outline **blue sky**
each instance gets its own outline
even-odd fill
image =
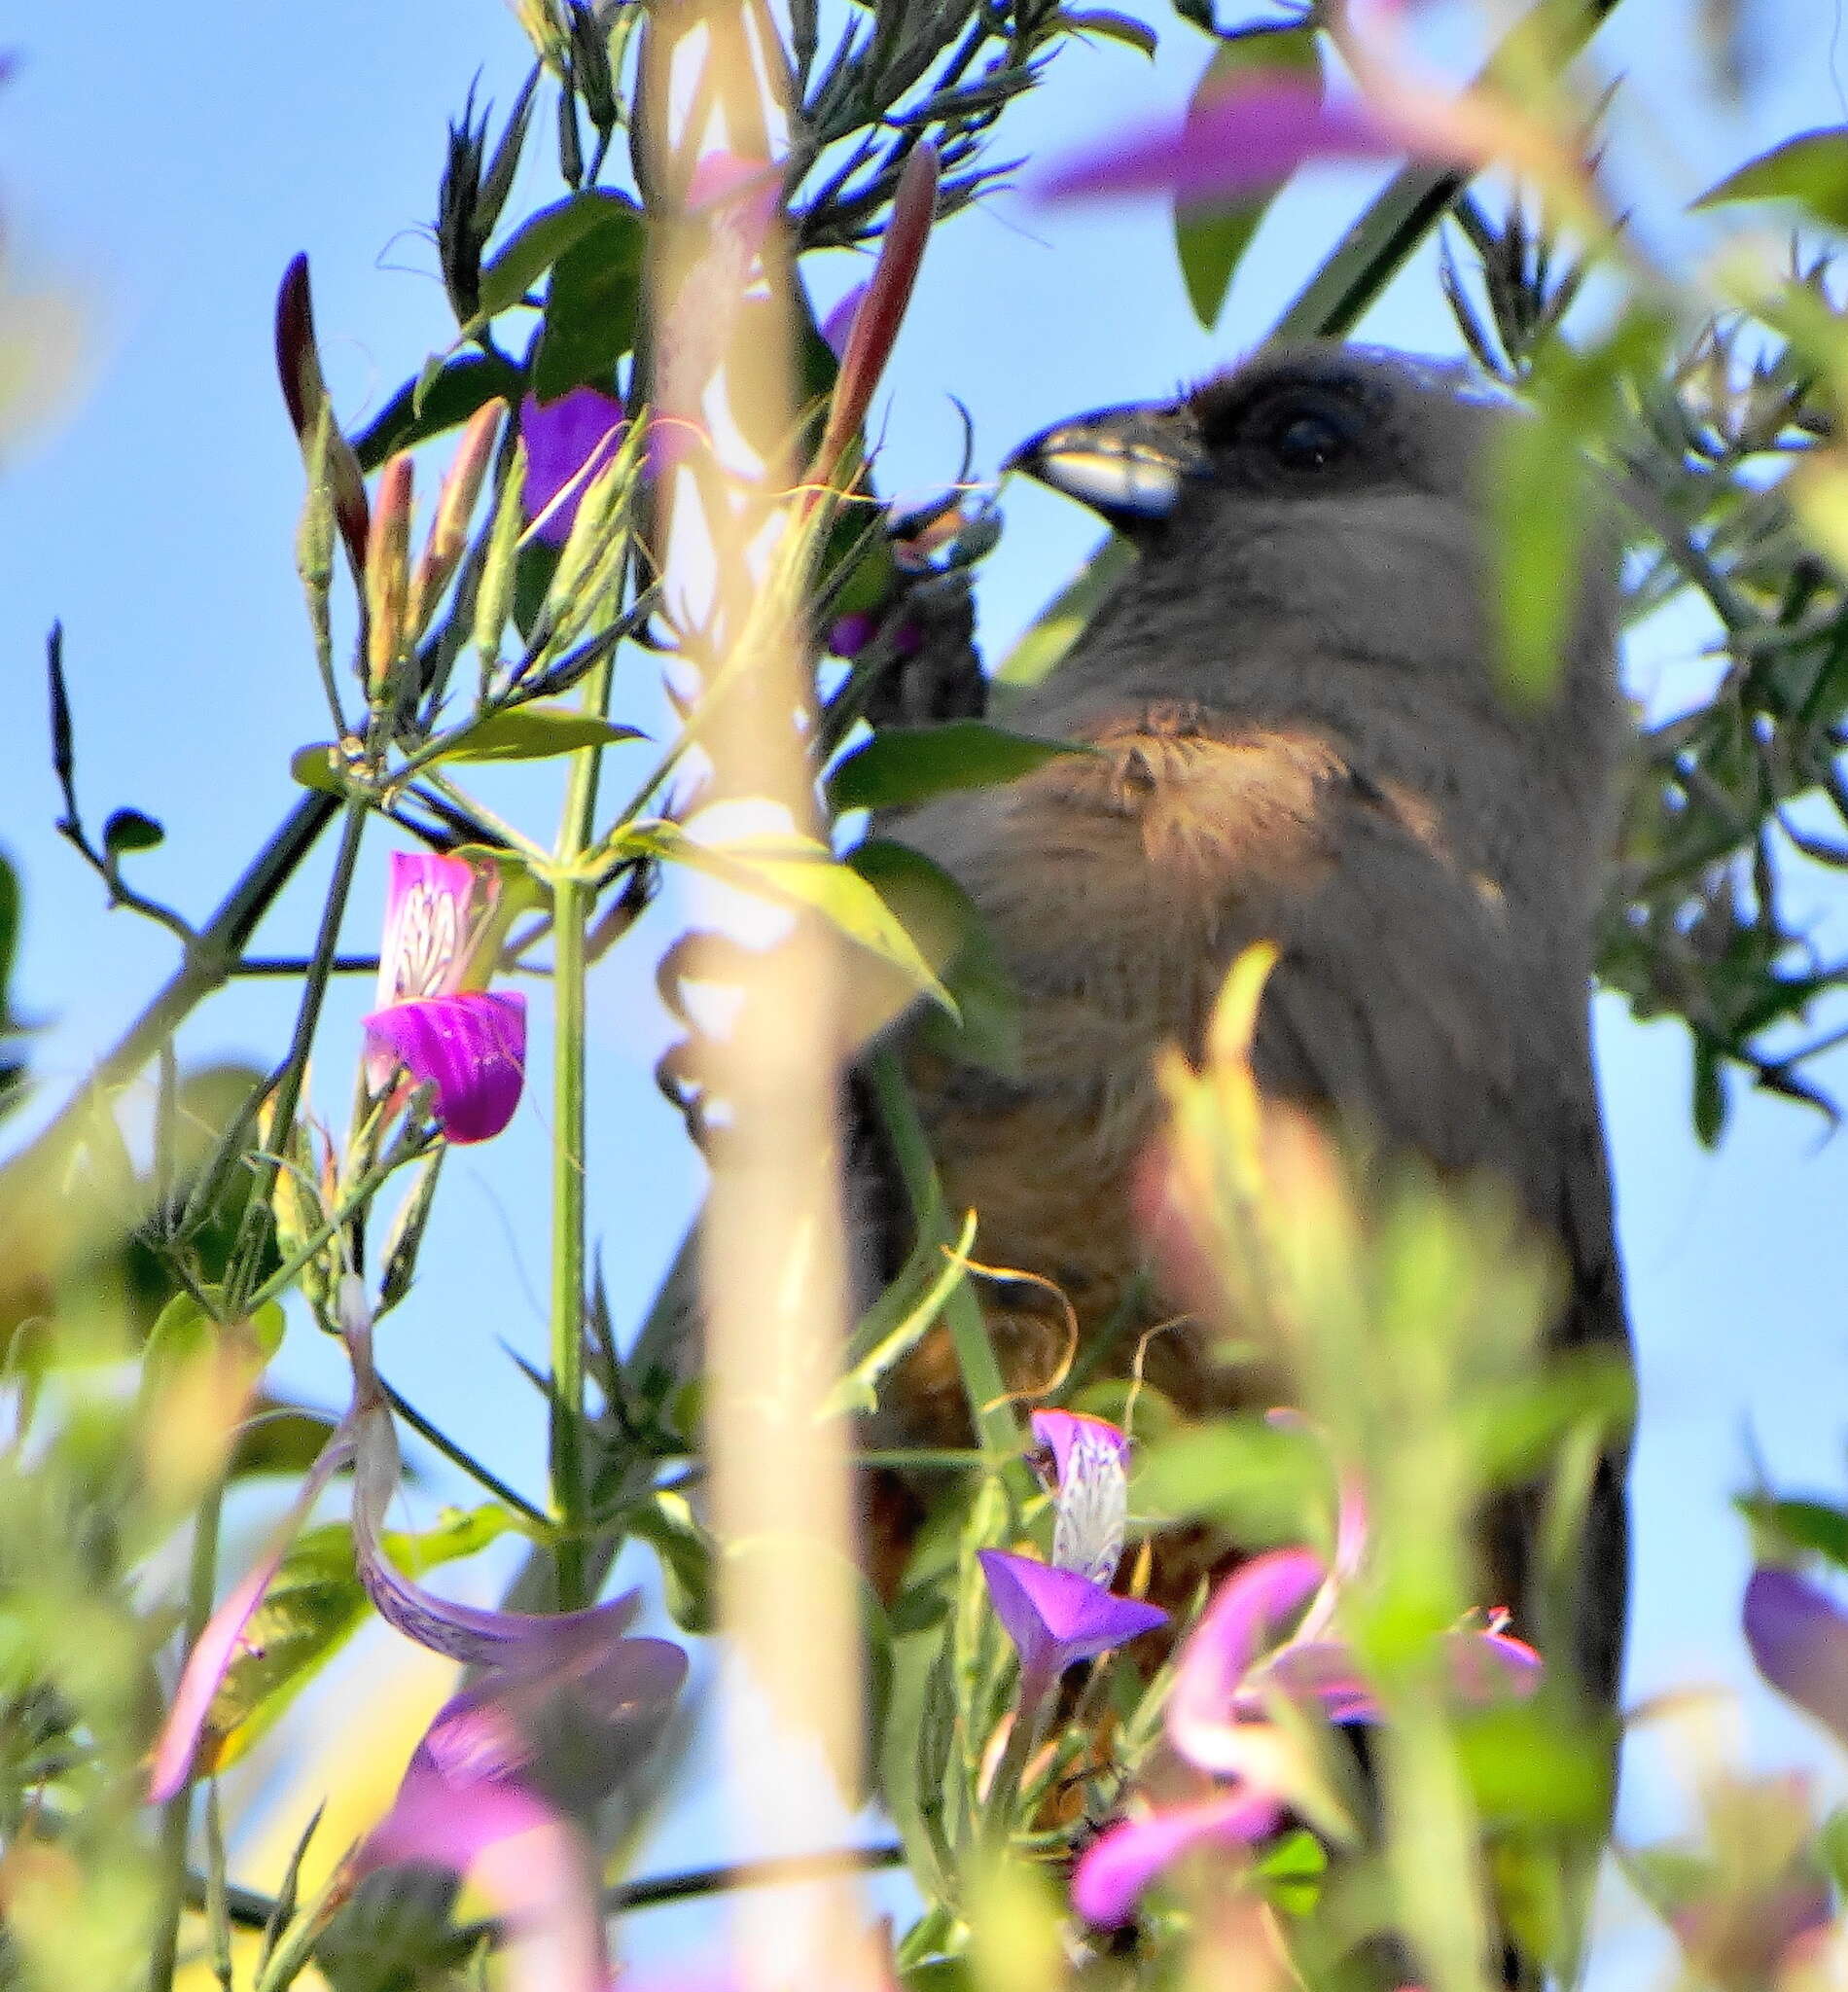
[[[100,889],[50,831],[57,806],[41,730],[43,632],[62,617],[88,812],[129,802],[164,823],[169,841],[134,873],[147,890],[202,912],[290,803],[289,753],[326,731],[291,562],[301,472],[269,359],[271,300],[287,259],[306,249],[337,403],[350,421],[373,409],[450,330],[427,238],[445,124],[471,86],[505,104],[524,70],[524,43],[501,0],[325,0],[310,10],[200,1],[181,10],[40,5],[4,28],[21,65],[0,101],[0,200],[16,287],[54,286],[76,302],[81,332],[74,391],[0,467],[0,663],[13,719],[0,740],[0,838],[23,869],[27,918],[18,998],[46,1026],[33,1061],[48,1089],[67,1085],[170,967],[166,938],[101,906]],[[1825,1145],[1815,1117],[1747,1097],[1717,1156],[1691,1142],[1684,1036],[1600,1003],[1599,1048],[1642,1376],[1633,1695],[1694,1680],[1750,1685],[1735,1619],[1746,1544],[1725,1504],[1743,1478],[1746,1429],[1789,1481],[1837,1493],[1848,1476],[1848,1140]],[[961,443],[953,393],[972,409],[981,467],[1060,414],[1167,389],[1217,365],[1262,330],[1369,183],[1332,173],[1289,200],[1261,236],[1219,332],[1203,334],[1188,313],[1160,212],[1150,204],[1050,214],[1005,196],[939,231],[891,382],[885,485],[919,492],[953,474]],[[501,1141],[452,1160],[425,1282],[386,1337],[385,1366],[426,1409],[532,1488],[544,1462],[538,1406],[501,1346],[542,1350],[544,1088]],[[1599,58],[1628,76],[1615,161],[1652,243],[1670,254],[1692,242],[1675,205],[1781,132],[1848,119],[1833,9],[1771,0],[1747,10],[1763,67],[1743,110],[1718,108],[1700,88],[1692,0],[1627,0]],[[685,1225],[697,1172],[648,1077],[665,1035],[640,947],[592,981],[592,1212],[619,1309],[638,1307]],[[1204,45],[1176,24],[1155,65],[1119,48],[1072,49],[1013,140],[1036,151],[1185,95]],[[1092,542],[1090,521],[1048,493],[1009,490],[1007,538],[982,580],[983,631],[995,656]],[[268,1060],[287,1027],[286,990],[241,987],[188,1027],[187,1054]],[[1428,282],[1413,276],[1368,321],[1368,338],[1433,351],[1453,344]],[[322,1109],[342,1114],[366,989],[350,985],[331,1005],[316,1084]],[[1813,1735],[1761,1692],[1748,1697],[1749,1745],[1758,1761],[1828,1763]],[[1638,690],[1672,703],[1707,669],[1665,638],[1632,660]],[[336,1398],[339,1369],[297,1322],[285,1360],[302,1388]],[[275,914],[263,944],[300,947],[316,906],[313,876]],[[1665,1817],[1667,1787],[1639,1757],[1624,1813],[1640,1830]],[[370,946],[382,902],[382,844],[373,851],[346,939]],[[552,197],[543,131],[514,199]],[[532,780],[504,794],[545,826],[553,800]],[[854,259],[834,255],[814,280],[829,297],[856,278]],[[1819,920],[1831,910],[1827,882],[1803,885]],[[650,919],[657,944],[672,933],[671,907]]]

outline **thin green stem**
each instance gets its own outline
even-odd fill
[[[179,1927],[187,1901],[188,1850],[193,1785],[190,1780],[166,1802],[161,1818],[159,1859],[160,1885],[159,1917],[150,1947],[149,1992],[171,1992],[178,1961]],[[222,1506],[222,1484],[215,1484],[201,1501],[195,1524],[189,1579],[184,1646],[191,1653],[211,1615],[216,1580],[219,1525]]]
[[[550,1518],[421,1414],[414,1406],[381,1377],[378,1383],[386,1401],[400,1418],[443,1455],[535,1528],[550,1530]]]
[[[220,906],[187,944],[179,968],[18,1160],[22,1163],[50,1160],[79,1130],[91,1101],[126,1084],[171,1036],[188,1014],[230,978],[251,935],[338,810],[338,799],[316,793],[302,798],[258,854]]]
[[[574,1610],[589,1603],[584,1536],[588,1499],[586,1448],[584,1303],[586,1258],[585,974],[586,925],[594,894],[578,870],[591,836],[602,750],[592,745],[573,758],[555,859],[553,889],[553,1106],[551,1316],[551,1512],[559,1533],[555,1550],[559,1609]],[[606,658],[585,683],[585,709],[598,716],[608,707],[614,660]]]
[[[983,1851],[992,1859],[1006,1852],[1014,1829],[1024,1775],[1041,1739],[1058,1684],[1057,1674],[1046,1666],[1022,1666],[1017,1693],[1015,1712],[1004,1751],[981,1809],[980,1842]]]
[[[355,796],[346,801],[341,835],[314,948],[304,981],[294,1033],[273,1097],[271,1122],[273,1152],[257,1159],[257,1178],[245,1228],[227,1287],[228,1318],[237,1319],[257,1279],[263,1249],[275,1225],[271,1197],[300,1099],[327,988],[338,952],[338,937],[357,864],[368,810],[365,800]]]
[[[305,1266],[330,1243],[396,1171],[430,1153],[429,1147],[399,1143],[381,1159],[370,1166],[338,1207],[242,1302],[242,1313],[253,1313],[270,1300],[280,1298],[290,1289]]]
[[[982,1454],[1003,1465],[1000,1471],[1017,1499],[1024,1499],[1032,1491],[1007,1386],[979,1303],[967,1281],[957,1284],[942,1307]],[[895,1160],[908,1195],[920,1234],[953,1244],[953,1228],[922,1122],[895,1053],[881,1049],[868,1062],[870,1079]]]

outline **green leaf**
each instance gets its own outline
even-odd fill
[[[1734,1503],[1755,1528],[1773,1536],[1780,1549],[1815,1552],[1840,1569],[1848,1569],[1848,1512],[1817,1501],[1797,1499],[1778,1499],[1761,1495],[1739,1496]]]
[[[291,758],[290,772],[298,784],[315,792],[344,798],[347,792],[344,763],[337,746],[332,743],[317,743],[298,750]]]
[[[1491,552],[1500,621],[1502,682],[1510,700],[1528,709],[1545,706],[1557,693],[1561,656],[1581,597],[1581,571],[1590,536],[1604,514],[1588,458],[1617,420],[1625,382],[1655,378],[1665,328],[1653,311],[1633,307],[1603,339],[1576,350],[1557,340],[1543,347],[1529,383],[1536,409],[1531,419],[1503,424],[1495,441],[1490,489]]]
[[[634,212],[621,196],[600,193],[576,194],[540,211],[515,232],[501,252],[482,267],[478,314],[469,332],[520,302],[534,284],[578,243],[602,227],[616,211]]]
[[[459,736],[438,759],[447,762],[515,762],[549,758],[593,746],[613,744],[644,737],[638,730],[570,707],[537,702],[494,713]]]
[[[318,1458],[338,1421],[332,1414],[281,1399],[261,1396],[240,1427],[227,1471],[231,1478],[276,1475],[300,1476]]]
[[[1704,1146],[1712,1148],[1717,1145],[1729,1113],[1729,1102],[1717,1049],[1705,1037],[1692,1040],[1692,1119],[1697,1137]]]
[[[1603,1433],[1619,1433],[1635,1414],[1635,1387],[1628,1366],[1618,1358],[1596,1352],[1582,1352],[1560,1360],[1544,1374],[1494,1389],[1470,1408],[1461,1426],[1485,1487],[1515,1486],[1546,1471],[1570,1434],[1588,1425]]]
[[[246,1629],[245,1646],[228,1671],[211,1704],[200,1763],[201,1774],[215,1773],[238,1760],[275,1724],[300,1692],[364,1621],[370,1605],[357,1574],[350,1530],[343,1521],[304,1530],[292,1547]],[[416,1575],[444,1562],[475,1553],[512,1526],[503,1509],[487,1507],[449,1514],[435,1529],[415,1535],[390,1532],[383,1538],[387,1552],[400,1568]]]
[[[1316,1835],[1305,1829],[1297,1829],[1264,1852],[1253,1865],[1253,1871],[1268,1900],[1285,1913],[1300,1916],[1310,1913],[1318,1902],[1329,1864],[1327,1851]]]
[[[1178,1519],[1201,1517],[1217,1521],[1242,1546],[1254,1548],[1314,1540],[1329,1504],[1328,1468],[1314,1441],[1298,1429],[1270,1425],[1258,1418],[1189,1426],[1148,1447],[1136,1487],[1138,1510],[1154,1517]]]
[[[118,857],[123,853],[156,848],[164,841],[165,833],[159,821],[131,808],[120,808],[110,814],[102,828],[103,848],[111,857]]]
[[[277,1722],[300,1692],[364,1620],[369,1603],[357,1577],[350,1534],[344,1523],[331,1523],[303,1531],[290,1550],[246,1628],[243,1645],[212,1700],[199,1765],[201,1774],[216,1773],[237,1761]]]
[[[1022,1036],[1019,990],[977,907],[958,881],[925,855],[897,840],[869,837],[848,856],[848,865],[871,885],[902,924],[954,1001],[954,1014],[933,1009],[918,1024],[918,1043],[955,1062],[978,1065],[1010,1077],[1020,1070]],[[868,1041],[909,1005],[915,992],[903,982],[882,989],[863,978],[856,990],[851,1025],[856,1042]]]
[[[239,1335],[262,1364],[267,1364],[280,1349],[285,1328],[285,1314],[279,1301],[267,1302],[243,1322],[224,1328],[190,1292],[174,1295],[158,1315],[144,1346],[144,1377],[151,1383],[219,1346],[231,1334]],[[207,1288],[203,1292],[214,1303],[222,1298],[218,1288]]]
[[[677,1627],[692,1635],[707,1635],[717,1627],[716,1555],[712,1539],[698,1522],[685,1497],[670,1490],[659,1490],[645,1504],[624,1516],[629,1532],[655,1548],[661,1568],[664,1603]]]
[[[965,1265],[975,1238],[977,1223],[974,1213],[967,1218],[953,1250],[946,1252],[929,1238],[921,1238],[896,1278],[865,1313],[851,1334],[844,1355],[844,1371],[823,1406],[823,1416],[876,1409],[876,1384],[933,1327],[946,1301],[965,1275]]]
[[[1609,1741],[1595,1725],[1564,1724],[1551,1704],[1535,1702],[1474,1713],[1458,1720],[1456,1733],[1461,1759],[1477,1809],[1487,1822],[1554,1828],[1594,1829],[1609,1819],[1612,1762]]]
[[[632,825],[621,840],[624,848],[693,868],[736,887],[819,913],[880,963],[898,971],[911,991],[924,994],[955,1014],[955,1003],[897,915],[865,878],[817,841],[783,836],[748,837],[709,842],[693,837],[675,823],[657,822]]]
[[[1025,631],[1001,664],[995,682],[997,689],[1037,685],[1051,672],[1084,628],[1093,614],[1134,562],[1135,554],[1128,542],[1114,534],[1105,539],[1071,582],[1062,587]]]
[[[618,361],[633,344],[641,288],[645,234],[641,217],[624,202],[612,200],[590,230],[559,256],[552,271],[543,327],[532,363],[532,390],[543,405],[588,381],[606,385]]]
[[[1202,327],[1211,331],[1217,322],[1238,264],[1279,189],[1229,205],[1187,206],[1176,202],[1173,217],[1177,256],[1192,309]],[[1318,34],[1313,27],[1302,27],[1272,33],[1241,36],[1220,42],[1206,66],[1190,105],[1190,116],[1237,78],[1258,69],[1287,69],[1312,76],[1319,89],[1323,80]]]
[[[1131,17],[1110,10],[1062,11],[1056,24],[1069,31],[1090,35],[1134,47],[1152,59],[1155,53],[1158,44],[1155,31],[1146,23]]]
[[[1817,1831],[1814,1842],[1814,1851],[1818,1861],[1839,1889],[1848,1889],[1848,1808],[1837,1808],[1829,1814]]]
[[[887,727],[837,764],[827,781],[829,802],[836,813],[858,808],[888,808],[911,805],[944,793],[997,785],[1024,775],[1059,755],[1095,753],[1089,746],[1010,731],[972,718],[920,727]]]
[[[1794,136],[1730,174],[1691,203],[1697,209],[1743,201],[1787,200],[1801,205],[1814,217],[1836,231],[1848,231],[1848,126],[1816,129]]]
[[[363,470],[370,473],[382,465],[391,455],[463,424],[490,400],[500,399],[516,405],[526,390],[525,374],[520,368],[502,357],[470,355],[450,361],[432,375],[427,368],[415,381],[406,383],[373,421],[353,439],[352,446]]]

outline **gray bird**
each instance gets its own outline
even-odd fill
[[[1334,1114],[1442,1168],[1499,1176],[1560,1248],[1570,1280],[1549,1345],[1628,1350],[1587,1019],[1592,926],[1624,725],[1615,675],[1614,574],[1586,577],[1552,698],[1521,710],[1498,682],[1481,482],[1491,437],[1515,414],[1470,389],[1460,370],[1333,344],[1266,352],[1168,406],[1114,409],[1054,426],[1017,452],[1017,467],[1092,508],[1134,544],[1141,557],[1054,672],[1009,708],[1009,724],[1102,750],[1055,760],[1009,786],[941,799],[883,826],[942,864],[972,895],[1022,993],[1024,1046],[1018,1076],[1004,1079],[942,1055],[913,1055],[911,1072],[954,1208],[979,1211],[981,1259],[1044,1275],[1072,1300],[1084,1338],[1144,1325],[1175,1312],[1157,1292],[1138,1300],[1145,1252],[1132,1210],[1136,1170],[1162,1113],[1152,1071],[1163,1046],[1194,1050],[1228,965],[1259,938],[1282,949],[1258,1019],[1254,1067],[1267,1092]],[[1574,1628],[1583,1689],[1606,1708],[1617,1694],[1627,1578],[1622,1453],[1614,1449],[1598,1470]],[[880,1417],[880,1442],[962,1442],[968,1425],[951,1354],[942,1340],[924,1344],[897,1378]],[[1063,1328],[1029,1292],[985,1300],[1005,1365],[1018,1381],[1049,1374]],[[1153,1380],[1196,1409],[1234,1401],[1203,1333],[1152,1342]],[[1515,1501],[1486,1524],[1488,1572],[1520,1629],[1531,1600],[1528,1508]],[[873,1562],[889,1571],[905,1538],[904,1503],[888,1484],[872,1505]]]

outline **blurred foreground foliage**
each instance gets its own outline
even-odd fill
[[[964,463],[941,505],[889,518],[859,438],[929,231],[1010,178],[1009,107],[1055,79],[1062,44],[1196,38],[1204,86],[1266,67],[1333,75],[1345,29],[1333,7],[1243,18],[936,0],[748,11],[764,66],[759,125],[658,149],[660,13],[605,0],[519,0],[535,62],[511,107],[464,107],[445,143],[433,232],[457,337],[350,437],[323,386],[305,263],[283,280],[277,352],[309,485],[296,549],[330,729],[289,763],[302,794],[218,907],[198,921],[150,895],[161,826],[125,806],[88,828],[63,646],[49,658],[61,831],[112,898],[175,937],[180,966],[86,1088],[35,1121],[0,1179],[0,1333],[8,1379],[0,1489],[0,1984],[377,1988],[473,1983],[518,1918],[468,1921],[449,1878],[391,1866],[363,1879],[309,1831],[274,1898],[235,1885],[244,1821],[221,1818],[219,1783],[370,1617],[366,1562],[343,1516],[307,1517],[215,1685],[193,1786],[149,1820],[145,1764],[171,1689],[161,1657],[209,1622],[226,1488],[328,1470],[335,1417],[265,1391],[285,1306],[353,1346],[341,1282],[415,1313],[414,1274],[446,1143],[438,1091],[360,1076],[344,1135],[317,1114],[308,1068],[338,946],[364,836],[380,828],[472,865],[497,915],[473,976],[547,969],[582,1113],[582,979],[680,865],[839,931],[854,951],[861,1038],[920,998],[965,1046],[1005,1056],[1012,999],[964,896],[912,853],[694,827],[701,732],[743,678],[722,630],[662,591],[657,505],[670,477],[728,503],[724,465],[651,429],[790,329],[799,432],[745,440],[818,473],[778,576],[809,638],[802,737],[834,814],[1007,779],[1060,749],[969,716],[918,726],[896,665],[969,643],[974,579],[1000,527]],[[1059,1507],[1026,1473],[1012,1408],[983,1394],[983,1449],[927,1461],[945,1488],[897,1596],[865,1608],[879,1785],[923,1905],[882,1971],[919,1992],[1053,1987],[1070,1979],[1346,1986],[1380,1931],[1402,1931],[1441,1992],[1479,1985],[1490,1914],[1562,1968],[1609,1796],[1601,1753],[1566,1695],[1459,1708],[1433,1654],[1477,1604],[1467,1519],[1500,1486],[1544,1479],[1564,1543],[1597,1446],[1629,1413],[1622,1377],[1535,1363],[1548,1269],[1492,1198],[1407,1176],[1373,1205],[1315,1148],[1283,1193],[1250,1179],[1227,1210],[1261,1241],[1301,1423],[1187,1424],[1152,1391],[1088,1381],[1068,1402],[1147,1441],[1129,1534],[1131,1592],[1150,1539],[1208,1522],[1252,1552],[1297,1544],[1333,1557],[1342,1489],[1365,1502],[1370,1555],[1340,1595],[1339,1636],[1388,1720],[1376,1823],[1334,1721],[1266,1704],[1302,1782],[1302,1822],[1173,1870],[1132,1941],[1079,1927],[1065,1880],[1131,1793],[1165,1799],[1168,1664],[1092,1663],[1025,1749],[1016,1664],[983,1590],[979,1551],[1048,1553]],[[1695,1128],[1717,1140],[1739,1079],[1829,1110],[1813,1067],[1844,1029],[1820,880],[1848,861],[1848,470],[1838,454],[1848,357],[1833,262],[1848,217],[1848,133],[1812,133],[1733,174],[1708,196],[1723,221],[1697,267],[1654,262],[1583,134],[1626,114],[1577,59],[1605,5],[1543,5],[1499,50],[1488,80],[1546,135],[1535,185],[1422,164],[1395,175],[1279,321],[1288,336],[1343,335],[1436,230],[1439,281],[1476,363],[1537,410],[1504,468],[1511,674],[1544,677],[1582,517],[1569,468],[1583,451],[1619,500],[1630,621],[1711,656],[1710,683],[1673,713],[1641,716],[1600,955],[1605,984],[1689,1030]],[[528,1501],[514,1463],[478,1461],[355,1367],[481,1497],[386,1551],[413,1574],[515,1532],[530,1542],[523,1607],[586,1607],[624,1541],[647,1543],[684,1631],[710,1631],[718,1553],[698,1506],[703,1381],[686,1372],[678,1288],[629,1336],[588,1263],[580,1183],[555,1232],[550,1493]],[[1629,1876],[1681,1940],[1689,1984],[1822,1986],[1848,1834],[1795,1789],[1759,1790],[1718,1767],[1704,1784],[1703,1841],[1624,1854]],[[247,952],[259,923],[318,839],[339,827],[321,926],[301,955],[298,1026],[268,1071],[179,1066],[174,1031],[231,977],[276,970]],[[924,1197],[919,1250],[857,1327],[830,1409],[848,1416],[941,1314],[970,1316],[972,1232]],[[1206,1183],[1240,1183],[1260,1135],[1234,1056],[1174,1083],[1178,1142]],[[603,1795],[588,1841],[610,1911],[726,1888],[734,1874],[623,1885],[621,1872],[665,1785],[672,1748]],[[1265,203],[1176,210],[1180,274],[1204,320],[1216,318]],[[697,1139],[726,1124],[700,1075],[697,985],[725,968],[711,942],[662,963],[662,993],[689,1032],[661,1078]],[[1760,1491],[1747,1512],[1780,1558],[1848,1564],[1840,1512]],[[30,1024],[8,1001],[21,889],[0,863],[0,1115],[29,1102]],[[549,764],[564,791],[556,836],[506,821],[471,783],[508,762]],[[868,300],[845,335],[810,303],[806,255],[882,242]],[[663,660],[682,729],[663,743],[611,713],[616,661]],[[1121,549],[1054,604],[1022,652],[1046,669]],[[508,211],[520,160],[551,146],[560,192],[534,214]],[[450,452],[419,542],[413,480],[436,448]],[[673,215],[698,238],[672,290],[659,244]],[[560,475],[554,416],[599,418]]]

